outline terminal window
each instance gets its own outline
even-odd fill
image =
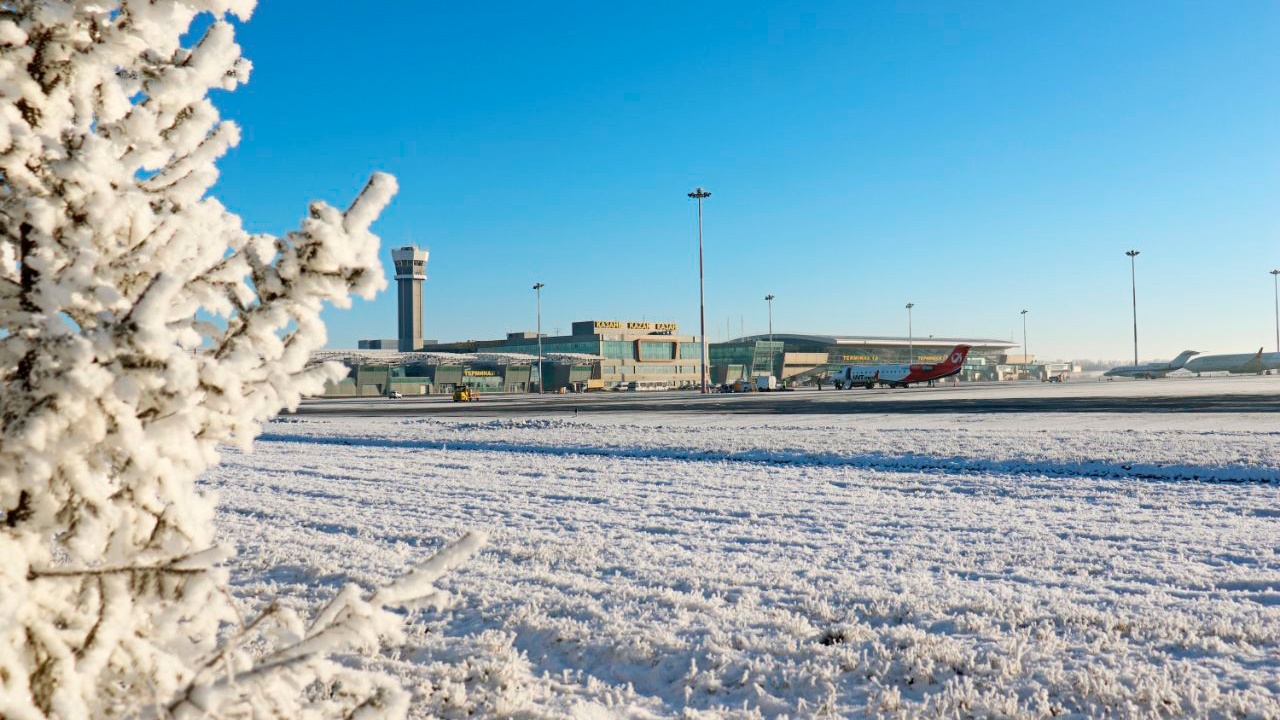
[[[640,360],[670,360],[675,358],[675,343],[669,342],[638,341]]]

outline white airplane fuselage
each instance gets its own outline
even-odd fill
[[[1120,366],[1112,368],[1103,373],[1104,377],[1125,377],[1151,379],[1162,378],[1170,373],[1182,368],[1189,364],[1189,359],[1198,352],[1194,351],[1184,351],[1171,361],[1165,362],[1155,362],[1126,366]]]
[[[1260,374],[1264,372],[1280,369],[1280,352],[1264,353],[1260,351],[1255,353],[1208,355],[1198,357],[1187,363],[1186,370],[1196,373],[1217,372],[1225,372],[1233,374]]]
[[[1104,373],[1104,377],[1123,377],[1147,379],[1163,378],[1178,368],[1170,368],[1167,363],[1146,363],[1134,366],[1121,366],[1109,369]]]

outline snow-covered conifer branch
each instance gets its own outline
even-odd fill
[[[314,631],[278,608],[247,629],[249,636],[271,627],[273,654],[257,658],[235,642],[240,621],[226,593],[225,554],[213,546],[213,500],[197,491],[194,478],[217,461],[221,442],[250,443],[263,421],[344,372],[336,366],[308,366],[309,357],[325,340],[320,314],[325,302],[344,307],[352,294],[367,298],[385,286],[371,225],[396,191],[394,179],[376,173],[344,213],[321,201],[312,204],[298,229],[278,237],[252,234],[208,192],[217,178],[216,162],[241,138],[237,126],[221,120],[208,95],[247,82],[251,65],[240,56],[230,16],[249,17],[254,0],[13,0],[0,4],[0,431],[0,714],[7,718],[105,718],[135,715],[144,706],[169,709],[173,716],[295,717],[305,710],[318,717],[403,711],[403,698],[392,681],[328,660],[327,650],[372,647],[394,634],[398,619],[377,602],[346,592]],[[201,13],[212,18],[194,43],[184,38]],[[342,690],[315,694],[317,684]]]
[[[466,561],[484,546],[486,535],[470,532],[388,587],[401,588],[394,598],[379,590],[366,599],[358,586],[348,584],[307,623],[275,602],[234,634],[197,667],[190,681],[164,709],[168,717],[299,717],[318,711],[321,717],[384,717],[404,714],[409,695],[392,680],[374,673],[358,673],[330,659],[336,653],[367,652],[386,642],[403,642],[402,618],[388,608],[416,606],[422,599],[414,594],[440,595],[433,582],[446,570]],[[244,648],[253,642],[266,643],[272,649],[249,660]],[[304,695],[279,693],[279,686],[309,687],[312,691]],[[320,687],[339,677],[347,689],[338,692]],[[421,574],[421,569],[428,566],[440,569],[429,582]],[[334,709],[342,709],[343,715],[333,715]],[[403,583],[412,577],[411,588]]]

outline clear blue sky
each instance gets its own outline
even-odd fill
[[[984,3],[630,3],[350,3],[264,0],[238,37],[255,68],[249,86],[215,99],[244,129],[244,141],[224,161],[217,194],[253,231],[282,232],[295,227],[312,198],[346,205],[374,169],[396,174],[402,190],[376,227],[387,249],[412,242],[430,247],[425,336],[445,341],[495,337],[534,326],[533,282],[543,281],[543,330],[567,332],[572,321],[587,318],[670,320],[696,334],[698,313],[695,211],[685,193],[700,184],[714,193],[706,205],[708,339],[766,330],[766,293],[774,293],[774,331],[906,335],[906,302],[913,301],[915,334],[1021,338],[1020,309],[1029,309],[1029,349],[1041,357],[1122,358],[1132,355],[1128,248],[1138,248],[1138,317],[1142,358],[1169,358],[1182,349],[1244,351],[1275,344],[1272,269],[1280,264],[1280,4],[1274,2]],[[353,347],[358,337],[395,337],[393,287],[376,300],[327,314],[331,347]]]

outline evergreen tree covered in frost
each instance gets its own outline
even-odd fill
[[[247,19],[254,0],[0,0],[0,484],[0,718],[385,716],[405,713],[406,694],[388,678],[330,661],[327,652],[369,649],[399,634],[399,620],[385,607],[438,600],[433,579],[476,549],[483,538],[467,538],[370,597],[349,587],[309,621],[274,606],[247,623],[236,616],[219,563],[228,553],[213,546],[213,501],[195,491],[195,477],[216,461],[220,442],[248,445],[265,419],[344,373],[339,367],[307,365],[310,352],[324,343],[321,303],[347,304],[352,293],[368,298],[384,285],[370,224],[396,191],[393,178],[376,174],[345,212],[315,202],[299,229],[281,238],[246,234],[236,216],[206,194],[216,177],[215,163],[239,138],[235,125],[221,121],[207,93],[244,83],[250,70],[233,39],[232,15]],[[201,36],[184,46],[184,35],[201,15],[213,18]]]

